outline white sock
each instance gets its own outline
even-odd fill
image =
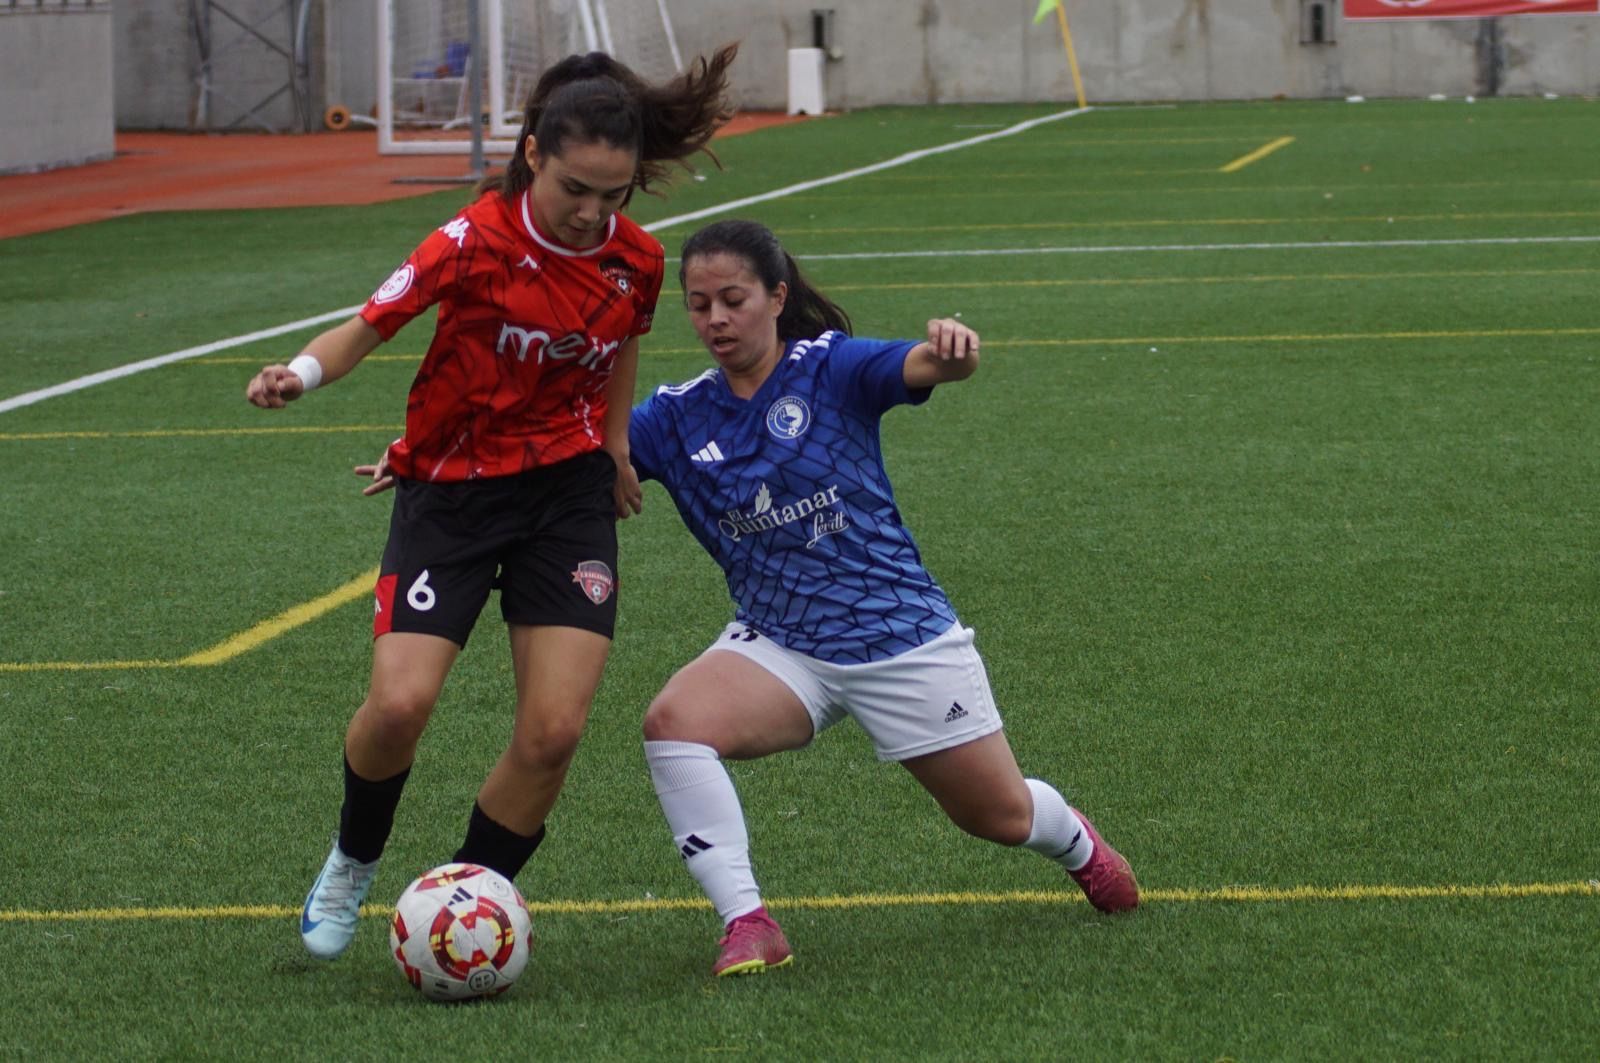
[[[703,744],[672,741],[645,741],[645,754],[660,804],[685,865],[704,890],[725,924],[762,906],[751,865],[747,830],[737,793],[715,750]]]
[[[1030,835],[1023,845],[1059,863],[1069,871],[1080,870],[1093,855],[1093,842],[1082,822],[1058,791],[1045,782],[1032,778],[1024,780],[1032,793],[1034,812]]]

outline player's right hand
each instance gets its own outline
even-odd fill
[[[304,393],[304,384],[301,377],[282,364],[266,366],[255,376],[247,387],[246,398],[251,404],[263,408],[281,408]]]

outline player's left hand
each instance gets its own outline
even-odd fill
[[[965,359],[969,354],[976,355],[979,349],[979,336],[975,331],[958,320],[951,318],[929,319],[927,326],[928,341],[936,357],[943,361]]]
[[[358,465],[354,467],[355,474],[370,479],[370,483],[363,490],[363,496],[372,496],[393,488],[396,479],[389,470],[388,453],[387,448],[376,464]]]
[[[642,488],[636,471],[628,460],[620,460],[618,464],[618,469],[614,492],[616,515],[619,520],[642,511]]]

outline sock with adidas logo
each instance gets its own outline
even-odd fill
[[[1033,822],[1029,837],[1022,845],[1060,864],[1069,871],[1081,870],[1093,855],[1093,842],[1081,821],[1058,791],[1043,781],[1029,778],[1025,780],[1033,799]]]
[[[645,741],[645,754],[661,807],[685,863],[725,923],[762,907],[749,856],[748,834],[737,793],[714,748],[698,743],[667,741]]]

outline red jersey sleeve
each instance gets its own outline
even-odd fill
[[[488,256],[484,238],[464,212],[428,236],[373,294],[360,312],[360,316],[387,341],[407,323],[431,306],[460,290],[475,271],[483,268]]]
[[[630,335],[639,336],[647,333],[652,329],[654,315],[663,281],[664,263],[660,255],[653,258],[652,267],[645,276],[644,282],[641,286],[640,297],[637,303],[638,310]]]

